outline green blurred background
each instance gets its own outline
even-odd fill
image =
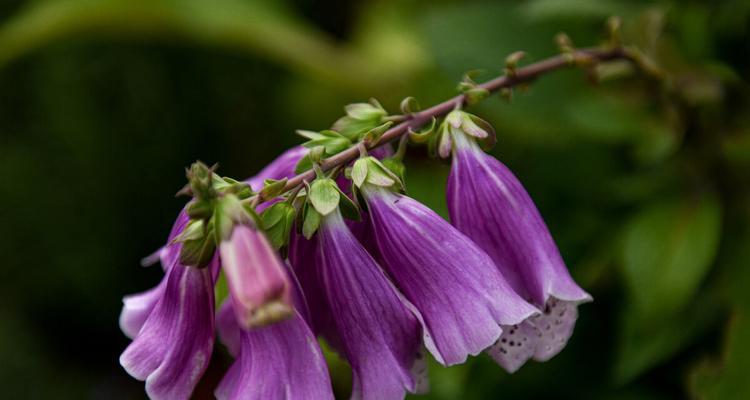
[[[143,384],[128,377],[116,360],[128,342],[116,324],[123,295],[152,287],[160,278],[160,268],[140,269],[139,260],[162,244],[183,201],[172,196],[184,184],[184,167],[196,159],[221,163],[221,173],[239,178],[249,176],[297,140],[294,128],[325,129],[342,113],[342,105],[375,96],[394,112],[403,96],[414,95],[426,106],[455,94],[455,84],[466,70],[482,68],[478,81],[502,72],[506,54],[526,50],[528,63],[557,53],[553,35],[564,30],[578,47],[597,45],[604,39],[604,22],[611,14],[623,17],[624,42],[638,46],[666,71],[662,81],[644,77],[623,64],[601,68],[602,83],[594,86],[580,69],[555,73],[514,94],[510,103],[495,97],[472,109],[495,125],[500,142],[493,152],[514,170],[535,199],[577,281],[595,296],[595,302],[581,307],[577,332],[564,352],[546,364],[531,363],[511,377],[484,355],[456,368],[431,368],[432,391],[428,399],[670,399],[675,398],[750,399],[750,102],[750,2],[741,0],[660,2],[614,0],[452,1],[97,0],[1,1],[0,10],[0,399],[116,399],[143,398]],[[410,194],[445,214],[444,187],[448,166],[428,159],[423,148],[411,148],[406,179]],[[230,360],[219,350],[196,397],[207,398]],[[333,360],[334,383],[340,395],[347,395],[347,371],[340,361]]]

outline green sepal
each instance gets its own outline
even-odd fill
[[[206,226],[203,221],[199,220],[192,223],[186,229],[187,234],[183,237],[179,258],[181,264],[201,268],[207,266],[213,257],[216,247],[213,232],[214,231],[213,222],[209,222]]]
[[[338,207],[340,198],[340,192],[335,182],[329,178],[322,179],[317,179],[311,184],[310,191],[308,198],[313,207],[323,216],[327,215],[333,211]]]
[[[473,87],[463,92],[465,96],[466,102],[470,106],[478,103],[485,99],[489,96],[490,92],[486,89],[478,87]]]
[[[361,140],[368,146],[373,146],[378,143],[383,134],[393,125],[393,121],[388,121],[366,132],[361,135]]]
[[[350,147],[352,143],[350,139],[333,130],[326,130],[319,132],[306,131],[302,130],[296,131],[300,136],[310,139],[302,145],[311,149],[318,146],[322,146],[325,150],[325,155],[330,156],[338,153]]]
[[[387,113],[376,99],[371,99],[371,103],[358,103],[350,104],[345,106],[345,111],[349,117],[358,120],[377,120],[387,115]]]
[[[399,178],[402,183],[405,182],[405,166],[403,162],[396,158],[390,157],[382,160],[382,164],[392,172]]]
[[[415,113],[420,111],[420,106],[416,98],[410,96],[403,99],[400,104],[400,109],[403,114],[408,115]]]
[[[214,209],[213,219],[215,238],[217,244],[230,239],[234,225],[239,224],[253,225],[253,219],[237,196],[231,194],[227,194],[218,199]]]
[[[435,134],[435,130],[437,122],[436,118],[432,117],[430,124],[426,127],[427,128],[423,127],[417,131],[414,131],[409,128],[409,137],[412,142],[419,144],[428,142],[433,135]]]
[[[290,233],[293,226],[296,215],[296,210],[291,204],[284,202],[280,202],[272,205],[261,214],[262,226],[265,231],[268,238],[275,249],[278,250],[285,246],[288,242]]]
[[[367,165],[368,163],[367,158],[359,158],[354,164],[351,170],[350,174],[350,178],[355,186],[361,187],[365,180],[367,176],[368,167]]]
[[[221,189],[216,188],[223,193],[228,193],[235,194],[238,198],[243,199],[248,198],[254,194],[252,189],[248,183],[240,181],[227,177],[222,177],[221,180],[225,183],[225,187]]]
[[[403,190],[403,184],[399,176],[374,157],[368,156],[357,160],[352,170],[352,179],[355,187],[360,187],[366,183],[381,187],[391,188],[397,185],[399,190]]]
[[[302,233],[306,239],[310,239],[315,233],[319,227],[321,222],[321,215],[312,207],[305,207],[305,213],[304,220],[302,228]]]
[[[199,219],[206,219],[210,218],[213,213],[214,206],[213,202],[207,199],[195,199],[188,204],[186,208],[186,212],[189,217],[194,220]]]
[[[284,178],[280,180],[269,179],[265,179],[264,186],[260,192],[261,196],[265,199],[270,199],[278,196],[284,192],[284,189],[288,180],[287,178]]]
[[[215,166],[209,168],[207,165],[200,161],[196,161],[189,168],[186,173],[189,182],[190,190],[193,196],[197,198],[212,199],[215,195],[215,191],[213,186],[214,180],[214,172]]]
[[[337,186],[336,187],[340,195],[339,208],[344,218],[355,221],[361,221],[361,216],[359,208],[355,202],[349,197]]]

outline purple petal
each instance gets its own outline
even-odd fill
[[[502,163],[482,151],[475,142],[458,133],[454,135],[456,146],[447,192],[450,216],[454,225],[473,240],[490,255],[497,267],[509,281],[516,292],[546,312],[508,330],[489,352],[500,365],[512,373],[530,358],[541,361],[547,360],[562,350],[572,333],[577,316],[577,304],[592,300],[572,279],[542,218],[530,197],[516,178]]]
[[[314,333],[324,337],[330,346],[340,352],[342,347],[335,326],[332,313],[329,308],[323,287],[318,276],[319,253],[317,252],[318,235],[314,236],[309,240],[293,231],[290,238],[288,259],[299,282],[309,309],[309,323]]]
[[[120,315],[119,321],[120,327],[127,337],[131,339],[135,338],[138,334],[148,317],[159,300],[163,295],[167,280],[166,275],[156,287],[143,292],[126,296],[123,299],[123,308]]]
[[[225,273],[236,316],[240,325],[246,328],[265,325],[285,318],[290,315],[292,306],[291,285],[282,262],[266,238],[264,234],[244,225],[236,225],[233,230],[230,239],[221,243],[220,248],[223,269]]]
[[[592,298],[573,281],[547,228],[532,200],[514,175],[498,160],[482,151],[475,142],[460,134],[454,136],[457,146],[448,183],[448,205],[452,223],[487,252],[517,292],[541,308],[545,307],[549,296],[568,301],[588,301]]]
[[[493,359],[509,372],[514,372],[518,369],[527,361],[532,358],[537,361],[548,361],[563,349],[572,334],[577,316],[577,304],[551,298],[544,313],[531,317],[520,324],[503,328],[503,334],[498,342],[487,350]]]
[[[517,324],[538,311],[516,295],[494,266],[491,259],[470,240],[425,206],[408,197],[385,190],[365,185],[363,192],[367,201],[380,253],[385,263],[384,267],[398,287],[421,314],[424,321],[426,345],[439,362],[449,365],[463,362],[467,356],[477,354],[491,345],[498,339],[502,331],[500,325]]]
[[[237,357],[240,350],[240,327],[235,316],[231,299],[227,298],[220,306],[216,314],[216,324],[218,336],[221,342],[227,349],[230,355]]]
[[[308,149],[301,146],[296,146],[287,150],[275,159],[254,176],[246,180],[253,190],[257,191],[262,189],[265,179],[280,179],[290,177],[294,175],[295,168],[300,159],[307,154]]]
[[[421,329],[419,323],[375,261],[356,240],[343,221],[341,213],[337,210],[324,218],[318,235],[318,250],[317,277],[334,325],[342,354],[353,367],[353,399],[384,399],[403,398],[406,391],[415,391],[416,386],[411,371],[418,357],[421,345]]]
[[[146,391],[151,399],[188,399],[194,388],[208,365],[213,347],[214,335],[213,282],[209,268],[197,269],[176,264],[168,271],[163,295],[157,303],[137,336],[120,357],[120,362],[127,372],[137,379],[146,381]]]
[[[262,328],[241,331],[241,347],[240,356],[220,384],[215,393],[219,400],[231,399],[254,400],[334,399],[325,361],[315,338],[302,317],[296,311],[292,318]]]
[[[167,240],[167,244],[162,249],[160,253],[160,258],[162,267],[165,271],[179,260],[181,246],[170,244],[177,236],[179,236],[188,224],[190,220],[185,208],[183,208],[178,215],[174,223]]]

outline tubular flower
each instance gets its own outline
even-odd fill
[[[233,334],[237,335],[240,344],[239,357],[230,368],[215,391],[217,399],[259,400],[334,399],[326,365],[315,337],[300,314],[295,310],[293,316],[287,320],[253,330],[244,330],[236,329]],[[228,312],[230,319],[232,311],[230,306],[225,312],[223,306],[219,316]]]
[[[416,392],[420,377],[413,376],[412,370],[424,370],[420,353],[421,343],[421,328],[418,320],[375,261],[357,241],[345,223],[338,209],[323,217],[317,240],[316,279],[325,301],[325,309],[315,311],[329,314],[334,336],[331,340],[353,368],[353,399],[392,399],[403,398],[406,391]]]
[[[273,249],[264,234],[244,224],[239,224],[234,227],[229,238],[221,242],[220,251],[222,262],[222,268],[225,274],[237,320],[243,328],[247,328],[263,326],[290,317],[292,312],[291,299],[291,285],[278,255]]]
[[[123,308],[120,315],[119,321],[121,329],[129,339],[133,339],[138,333],[163,293],[167,281],[166,276],[162,280],[159,285],[146,291],[126,296],[123,299]],[[176,262],[180,251],[180,245],[169,245],[183,230],[186,226],[189,220],[185,210],[182,210],[179,215],[172,228],[167,241],[167,245],[158,250],[154,255],[158,257],[161,261],[162,267],[166,272]]]
[[[494,266],[489,256],[465,236],[427,207],[408,197],[365,182],[361,189],[369,209],[369,213],[383,266],[396,285],[421,314],[424,330],[425,345],[440,363],[451,365],[463,362],[470,355],[475,355],[495,343],[502,333],[501,325],[516,325],[538,311],[517,295]]]
[[[498,160],[482,151],[476,141],[461,129],[452,129],[453,151],[452,167],[448,182],[447,197],[450,217],[453,224],[489,254],[495,265],[508,280],[517,293],[544,312],[519,324],[504,328],[505,332],[498,342],[489,352],[498,363],[510,372],[515,371],[530,358],[544,362],[562,350],[572,333],[577,316],[577,305],[592,298],[573,281],[547,228],[532,200],[516,177]]]
[[[200,269],[175,263],[168,270],[164,279],[163,292],[135,338],[122,354],[119,362],[129,374],[137,379],[146,381],[146,391],[151,399],[188,399],[209,363],[214,341],[214,300],[212,266]]]
[[[231,354],[237,358],[224,377],[215,391],[218,400],[241,399],[275,400],[318,399],[333,399],[331,384],[326,364],[314,335],[307,323],[305,302],[299,287],[295,285],[293,291],[294,309],[290,318],[267,326],[248,330],[240,328],[236,319],[232,301],[228,298],[221,306],[217,314],[217,330],[220,338]],[[290,281],[296,281],[293,274],[285,267]]]

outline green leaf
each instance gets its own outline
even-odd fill
[[[616,360],[614,367],[614,380],[619,384],[624,385],[649,369],[669,359],[713,327],[722,314],[722,306],[714,292],[696,299],[677,313],[664,315],[660,318],[645,323],[640,311],[632,308],[626,308],[621,317]]]
[[[696,337],[710,328],[720,314],[720,305],[715,294],[696,296],[696,292],[713,264],[719,241],[721,212],[719,201],[712,195],[708,194],[697,198],[684,198],[649,206],[633,217],[626,227],[623,235],[622,257],[623,275],[628,292],[627,302],[623,310],[618,348],[618,355],[614,371],[616,381],[622,384],[627,382],[686,347]]]
[[[678,310],[690,300],[709,270],[715,257],[719,241],[721,212],[719,203],[713,195],[706,195],[697,199],[685,198],[648,207],[635,216],[626,227],[624,234],[622,261],[624,277],[632,304],[645,319],[659,318]]]
[[[310,190],[309,199],[314,208],[323,216],[327,215],[338,207],[340,198],[340,193],[334,181],[326,178],[327,179],[316,179],[312,184]]]

